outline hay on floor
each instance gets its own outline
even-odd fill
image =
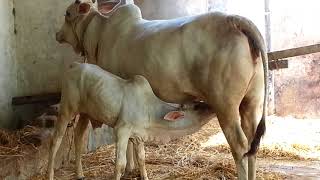
[[[209,139],[209,137],[220,132],[221,132],[217,122],[211,122],[197,133],[177,140],[171,141],[170,144],[162,144],[146,143],[146,166],[149,178],[155,180],[170,180],[174,179],[181,180],[193,180],[232,179],[236,179],[236,173],[235,166],[230,153],[221,152],[221,149],[213,147],[203,147],[201,144]],[[82,155],[83,168],[86,179],[111,179],[113,176],[115,160],[115,149],[114,145],[107,145],[99,148],[94,152]],[[74,162],[73,165],[56,170],[55,174],[57,179],[71,179],[75,178],[74,167]],[[273,172],[269,172],[258,169],[257,176],[260,179],[284,179],[285,176],[281,174]],[[124,179],[137,179],[138,173],[136,172],[135,174],[127,175]],[[46,179],[42,174],[31,178],[31,180]],[[228,147],[223,147],[221,148],[228,149]]]
[[[16,131],[11,131],[3,129],[0,129],[0,157],[2,160],[14,157],[23,157],[25,154],[25,150],[28,149],[32,149],[36,150],[39,145],[40,147],[41,143],[41,137],[43,134],[42,129],[40,128],[35,127],[31,126],[26,126],[26,127],[20,130]]]

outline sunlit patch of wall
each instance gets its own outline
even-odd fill
[[[289,68],[275,71],[275,93],[276,111],[277,115],[285,116],[290,115],[300,118],[320,118],[320,94],[320,53],[291,58],[289,62]],[[294,1],[286,0],[280,1],[270,0],[271,18],[271,28],[272,50],[278,50],[320,43],[320,24],[316,21],[320,16],[319,8],[320,4],[319,0]]]

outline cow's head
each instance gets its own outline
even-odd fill
[[[96,9],[97,8],[97,4],[96,0],[75,0],[67,9],[65,13],[65,21],[61,28],[59,32],[56,33],[56,40],[60,43],[67,43],[71,45],[76,53],[78,54],[83,50],[82,47],[83,46],[81,40],[83,37],[81,37],[85,27],[82,27],[86,19],[90,13],[92,9]],[[104,14],[106,17],[110,14],[119,6],[127,3],[128,0],[120,0],[120,2],[113,7],[113,8],[108,14]]]
[[[67,9],[65,13],[65,21],[61,28],[59,32],[56,33],[56,40],[60,43],[67,43],[71,45],[77,54],[81,52],[80,39],[81,30],[79,26],[81,23],[89,13],[91,9],[95,7],[96,0],[89,1],[87,0],[86,1],[76,0],[75,2],[70,5]]]

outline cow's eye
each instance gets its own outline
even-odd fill
[[[71,15],[69,11],[66,11],[65,17],[66,16],[70,17],[69,16]]]

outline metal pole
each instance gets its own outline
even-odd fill
[[[268,76],[269,76],[268,89],[268,114],[274,114],[275,112],[275,97],[274,93],[275,89],[274,84],[274,75],[273,71],[269,71]],[[267,52],[270,52],[271,48],[271,34],[270,11],[270,7],[269,0],[264,0],[265,10],[265,36],[267,48]]]

